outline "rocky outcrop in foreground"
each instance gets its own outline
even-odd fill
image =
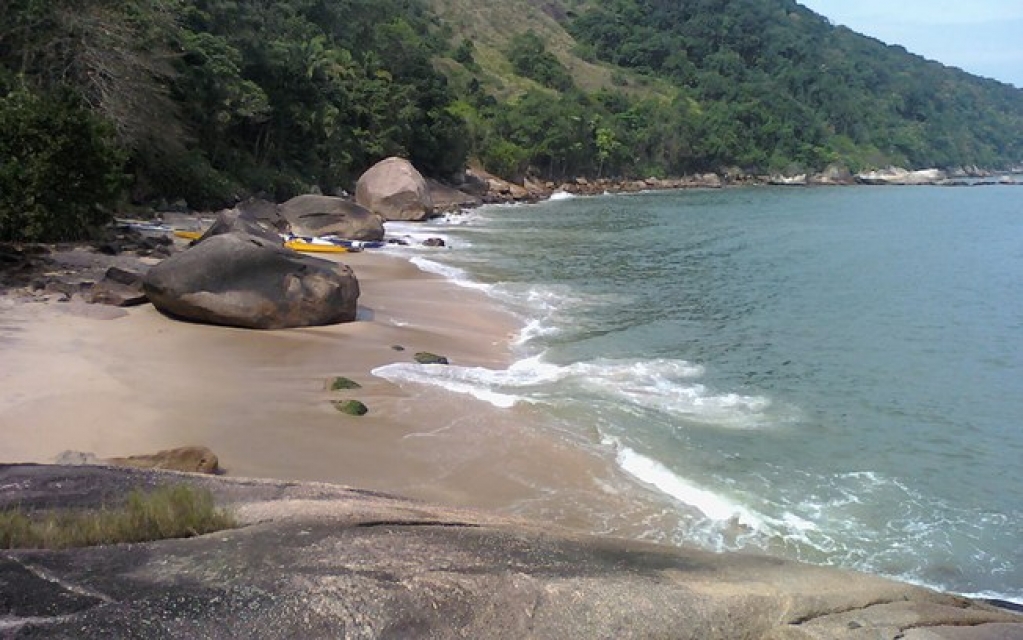
[[[575,535],[458,510],[435,507],[385,495],[327,485],[222,478],[130,469],[20,465],[0,465],[0,506],[16,504],[27,510],[62,507],[89,507],[112,503],[132,489],[182,481],[211,489],[219,503],[231,507],[244,527],[196,538],[62,551],[0,551],[0,636],[18,638],[530,638],[824,639],[901,638],[908,640],[986,640],[1023,637],[1023,617],[980,603],[870,576],[746,554],[727,555]]]

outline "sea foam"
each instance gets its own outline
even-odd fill
[[[632,476],[681,502],[697,509],[709,519],[721,522],[733,522],[752,528],[759,528],[762,524],[761,519],[741,505],[711,491],[702,488],[679,475],[674,473],[664,465],[627,447],[622,446],[618,448],[617,461],[622,469]]]
[[[506,369],[490,369],[482,367],[440,366],[398,363],[377,368],[372,373],[393,382],[434,385],[458,393],[466,393],[500,407],[511,407],[517,402],[558,403],[577,401],[606,403],[610,406],[621,405],[685,416],[703,424],[735,428],[754,428],[770,420],[761,413],[771,404],[766,398],[733,394],[716,395],[691,379],[704,375],[703,367],[685,361],[668,359],[628,360],[600,359],[563,365],[548,363],[542,354],[517,361]]]
[[[441,276],[453,283],[461,287],[485,291],[490,290],[490,285],[478,282],[472,279],[466,271],[458,267],[434,261],[421,256],[414,256],[409,259],[414,265],[422,271]]]

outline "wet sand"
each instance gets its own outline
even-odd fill
[[[458,365],[503,368],[510,363],[509,341],[516,335],[520,323],[480,292],[461,288],[396,256],[369,252],[341,257],[356,271],[361,289],[359,320],[349,324],[267,332],[192,324],[169,319],[148,305],[126,311],[76,302],[20,302],[0,298],[0,462],[53,462],[62,451],[83,451],[102,458],[154,452],[169,447],[204,444],[215,451],[228,475],[326,481],[456,505],[485,508],[591,531],[606,530],[608,512],[626,520],[636,505],[635,487],[617,476],[611,462],[587,451],[588,443],[568,440],[534,427],[531,407],[498,408],[469,396],[420,385],[398,386],[370,374],[376,366],[410,360],[418,350],[442,354]],[[337,413],[330,401],[352,397],[365,402],[371,413],[358,418]],[[329,392],[325,383],[338,374],[357,380],[362,390]]]

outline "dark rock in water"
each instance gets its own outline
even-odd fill
[[[432,237],[423,241],[423,246],[430,247],[444,247],[446,246],[445,242],[442,238]]]
[[[333,391],[351,389],[358,389],[363,387],[360,384],[349,378],[341,376],[337,376],[328,382],[328,386],[329,390]]]
[[[192,321],[248,328],[269,329],[323,325],[355,320],[359,287],[355,275],[348,266],[297,253],[258,237],[234,232],[210,237],[186,251],[175,255],[152,267],[143,280],[144,292],[157,308],[167,314]]]
[[[112,266],[107,269],[103,279],[94,285],[88,293],[88,302],[124,307],[141,305],[148,301],[146,296],[142,289],[142,274]]]
[[[130,491],[177,483],[211,491],[218,505],[234,512],[243,527],[198,537],[57,551],[21,550],[0,554],[0,604],[4,637],[100,639],[119,638],[403,638],[517,640],[525,638],[670,638],[680,640],[850,640],[899,637],[908,640],[984,640],[1023,638],[1023,616],[974,601],[862,574],[795,563],[749,553],[725,554],[634,541],[588,537],[545,525],[532,526],[466,510],[439,507],[376,493],[320,484],[173,474],[148,470],[0,464],[0,506],[17,505],[28,513],[55,508],[92,508],[123,502]]]
[[[387,240],[387,243],[399,246],[409,246],[410,243],[406,240],[401,238],[391,238]]]
[[[420,364],[431,364],[448,365],[449,363],[448,358],[428,352],[419,352],[414,355],[414,361]]]
[[[197,473],[216,474],[219,470],[219,460],[215,453],[206,447],[196,446],[191,446],[173,449],[163,450],[153,454],[135,455],[124,457],[108,458],[101,462],[117,466],[180,471]]]
[[[317,195],[300,195],[280,205],[281,214],[290,223],[293,233],[300,236],[309,236],[336,235],[345,239],[365,241],[381,241],[384,237],[384,228],[382,218],[359,204],[336,197]]]
[[[336,401],[332,403],[339,412],[354,416],[362,416],[368,413],[368,407],[360,401],[356,400],[348,400],[344,401]]]
[[[261,222],[238,208],[219,212],[213,224],[206,230],[202,236],[194,241],[192,245],[197,245],[212,237],[229,233],[244,233],[264,240],[273,245],[283,246],[283,240],[276,230]]]
[[[395,344],[391,346],[391,349],[395,351],[404,351],[405,347],[404,346]]]

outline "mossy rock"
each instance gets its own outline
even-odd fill
[[[439,355],[427,352],[419,352],[414,355],[415,361],[420,364],[435,364],[448,365],[449,363],[448,359],[444,356]]]
[[[341,376],[338,376],[328,381],[328,389],[332,391],[355,389],[362,388],[362,385],[349,378]]]
[[[343,401],[336,401],[332,403],[338,411],[353,416],[361,416],[368,413],[368,407],[360,401],[356,400],[347,400]]]

